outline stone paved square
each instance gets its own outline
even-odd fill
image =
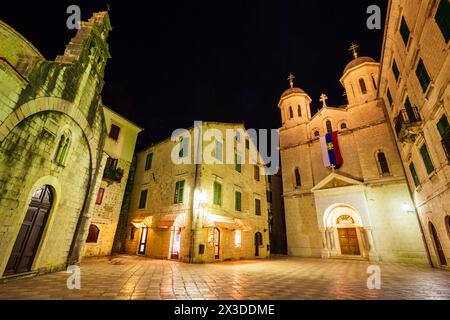
[[[86,258],[81,265],[81,290],[68,290],[66,284],[69,274],[64,271],[30,278],[18,279],[0,284],[0,299],[5,300],[17,299],[100,300],[176,300],[259,300],[264,299],[277,300],[344,299],[354,300],[399,299],[450,299],[450,272],[429,268],[380,263],[381,273],[381,290],[369,290],[366,283],[368,278],[367,267],[371,264],[365,261],[308,259],[296,258],[277,258],[269,260],[253,260],[237,261],[209,264],[185,264],[180,262],[121,255],[107,258]]]

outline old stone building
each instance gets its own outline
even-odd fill
[[[450,128],[449,124],[450,110],[450,59],[449,50],[450,28],[450,2],[446,0],[428,0],[416,1],[392,0],[389,5],[382,57],[379,96],[384,99],[388,116],[393,129],[409,184],[420,219],[433,265],[447,269],[450,262]]]
[[[394,140],[384,113],[381,100],[377,98],[379,64],[371,57],[359,57],[353,45],[354,59],[348,63],[340,80],[347,94],[348,105],[336,107],[328,106],[326,94],[321,96],[322,108],[312,116],[310,105],[312,100],[304,90],[293,86],[293,76],[290,77],[291,87],[282,94],[279,104],[283,126],[279,129],[283,179],[283,188],[285,205],[288,251],[289,255],[312,257],[366,259],[372,261],[401,261],[427,265],[427,257],[418,223]]]
[[[81,23],[81,27],[67,46],[64,55],[58,56],[55,61],[47,61],[32,44],[4,22],[0,21],[0,260],[0,276],[4,277],[27,273],[48,272],[63,269],[69,264],[79,261],[88,233],[98,191],[102,184],[102,174],[107,158],[103,150],[107,130],[101,98],[104,71],[109,54],[107,35],[112,30],[107,12],[93,14],[89,21]]]
[[[103,106],[106,128],[109,128],[108,135],[105,142],[104,153],[107,157],[106,165],[103,172],[102,179],[97,195],[87,238],[84,255],[87,256],[103,256],[111,254],[116,231],[119,219],[130,167],[132,162],[138,133],[142,131],[142,129],[107,107]]]
[[[204,122],[199,126],[186,131],[180,142],[178,138],[164,140],[145,149],[137,154],[136,171],[128,219],[126,246],[126,251],[131,254],[139,254],[162,259],[174,259],[187,262],[200,263],[246,258],[266,258],[269,254],[268,209],[266,198],[266,185],[264,177],[261,173],[262,166],[243,161],[254,148],[252,140],[246,136],[243,125],[211,122]],[[212,142],[205,137],[210,130],[215,130],[222,134],[223,139],[215,138]],[[200,156],[195,149],[201,146],[200,160],[209,155],[215,163],[192,161]],[[225,129],[243,130],[234,137],[226,137]],[[230,147],[232,164],[224,164],[230,160],[225,157]],[[174,156],[180,158],[182,163],[174,162]]]

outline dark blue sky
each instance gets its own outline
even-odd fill
[[[360,55],[367,55],[380,60],[383,30],[370,30],[366,28],[367,6],[377,4],[383,9],[383,24],[388,0],[326,1],[305,0],[287,1],[202,1],[93,1],[59,1],[9,2],[0,4],[0,17],[31,41],[49,60],[64,52],[65,46],[76,31],[66,29],[66,7],[71,4],[79,4],[84,21],[94,12],[107,9],[106,2],[111,4],[111,21],[114,28],[109,40],[112,57],[107,66],[103,96],[105,104],[145,128],[139,142],[139,148],[167,136],[176,128],[192,126],[194,120],[207,120],[245,123],[248,128],[279,128],[280,116],[277,106],[280,95],[288,86],[287,77],[290,72],[296,75],[295,83],[311,95],[313,107],[320,106],[319,97],[323,91],[329,96],[328,104],[336,107],[345,103],[339,81],[345,66],[352,58],[348,48],[352,41],[360,45]]]

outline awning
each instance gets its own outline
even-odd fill
[[[137,217],[133,219],[132,219],[131,223],[137,228],[146,227],[151,227],[152,223],[153,216],[149,216],[145,217]]]
[[[172,227],[173,226],[179,227],[180,228],[185,227],[186,223],[186,215],[184,214],[168,214],[161,216],[161,217],[157,224],[157,227],[163,229],[167,229]]]
[[[202,223],[203,228],[216,227],[228,229],[233,230],[237,230],[250,231],[251,227],[248,222],[241,219],[238,219],[231,217],[220,215],[205,213],[203,221],[203,225]]]

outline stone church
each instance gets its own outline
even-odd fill
[[[49,61],[27,40],[4,22],[0,21],[0,270],[0,278],[60,270],[79,260],[83,253],[89,254],[90,250],[85,248],[85,241],[91,237],[91,217],[93,212],[104,214],[103,208],[95,208],[108,160],[115,155],[124,169],[119,173],[126,180],[128,166],[126,161],[131,161],[137,134],[140,129],[104,108],[101,99],[104,71],[109,55],[107,37],[112,28],[107,12],[93,14],[89,21],[81,23],[81,27],[67,46],[65,52],[54,61]],[[105,149],[105,140],[117,135],[116,143],[127,139],[130,144],[123,150],[108,142]],[[113,234],[104,236],[106,247],[112,245]],[[111,209],[118,215],[120,210]],[[123,193],[114,198],[123,198]],[[119,171],[115,168],[115,179]],[[116,192],[124,192],[119,187]],[[119,133],[121,124],[124,129]]]
[[[393,134],[383,110],[383,100],[376,97],[380,64],[370,57],[359,57],[355,45],[353,49],[354,59],[347,64],[340,80],[346,92],[348,104],[341,106],[328,106],[326,94],[321,95],[322,108],[313,116],[310,105],[312,100],[305,91],[293,85],[293,76],[289,77],[292,86],[282,94],[278,104],[281,114],[282,126],[279,130],[281,156],[283,171],[283,184],[287,234],[288,252],[292,256],[356,259],[375,261],[391,261],[427,264],[427,256],[420,228],[408,188]],[[343,161],[334,164],[326,159],[332,150]],[[327,139],[333,135],[333,141]]]

